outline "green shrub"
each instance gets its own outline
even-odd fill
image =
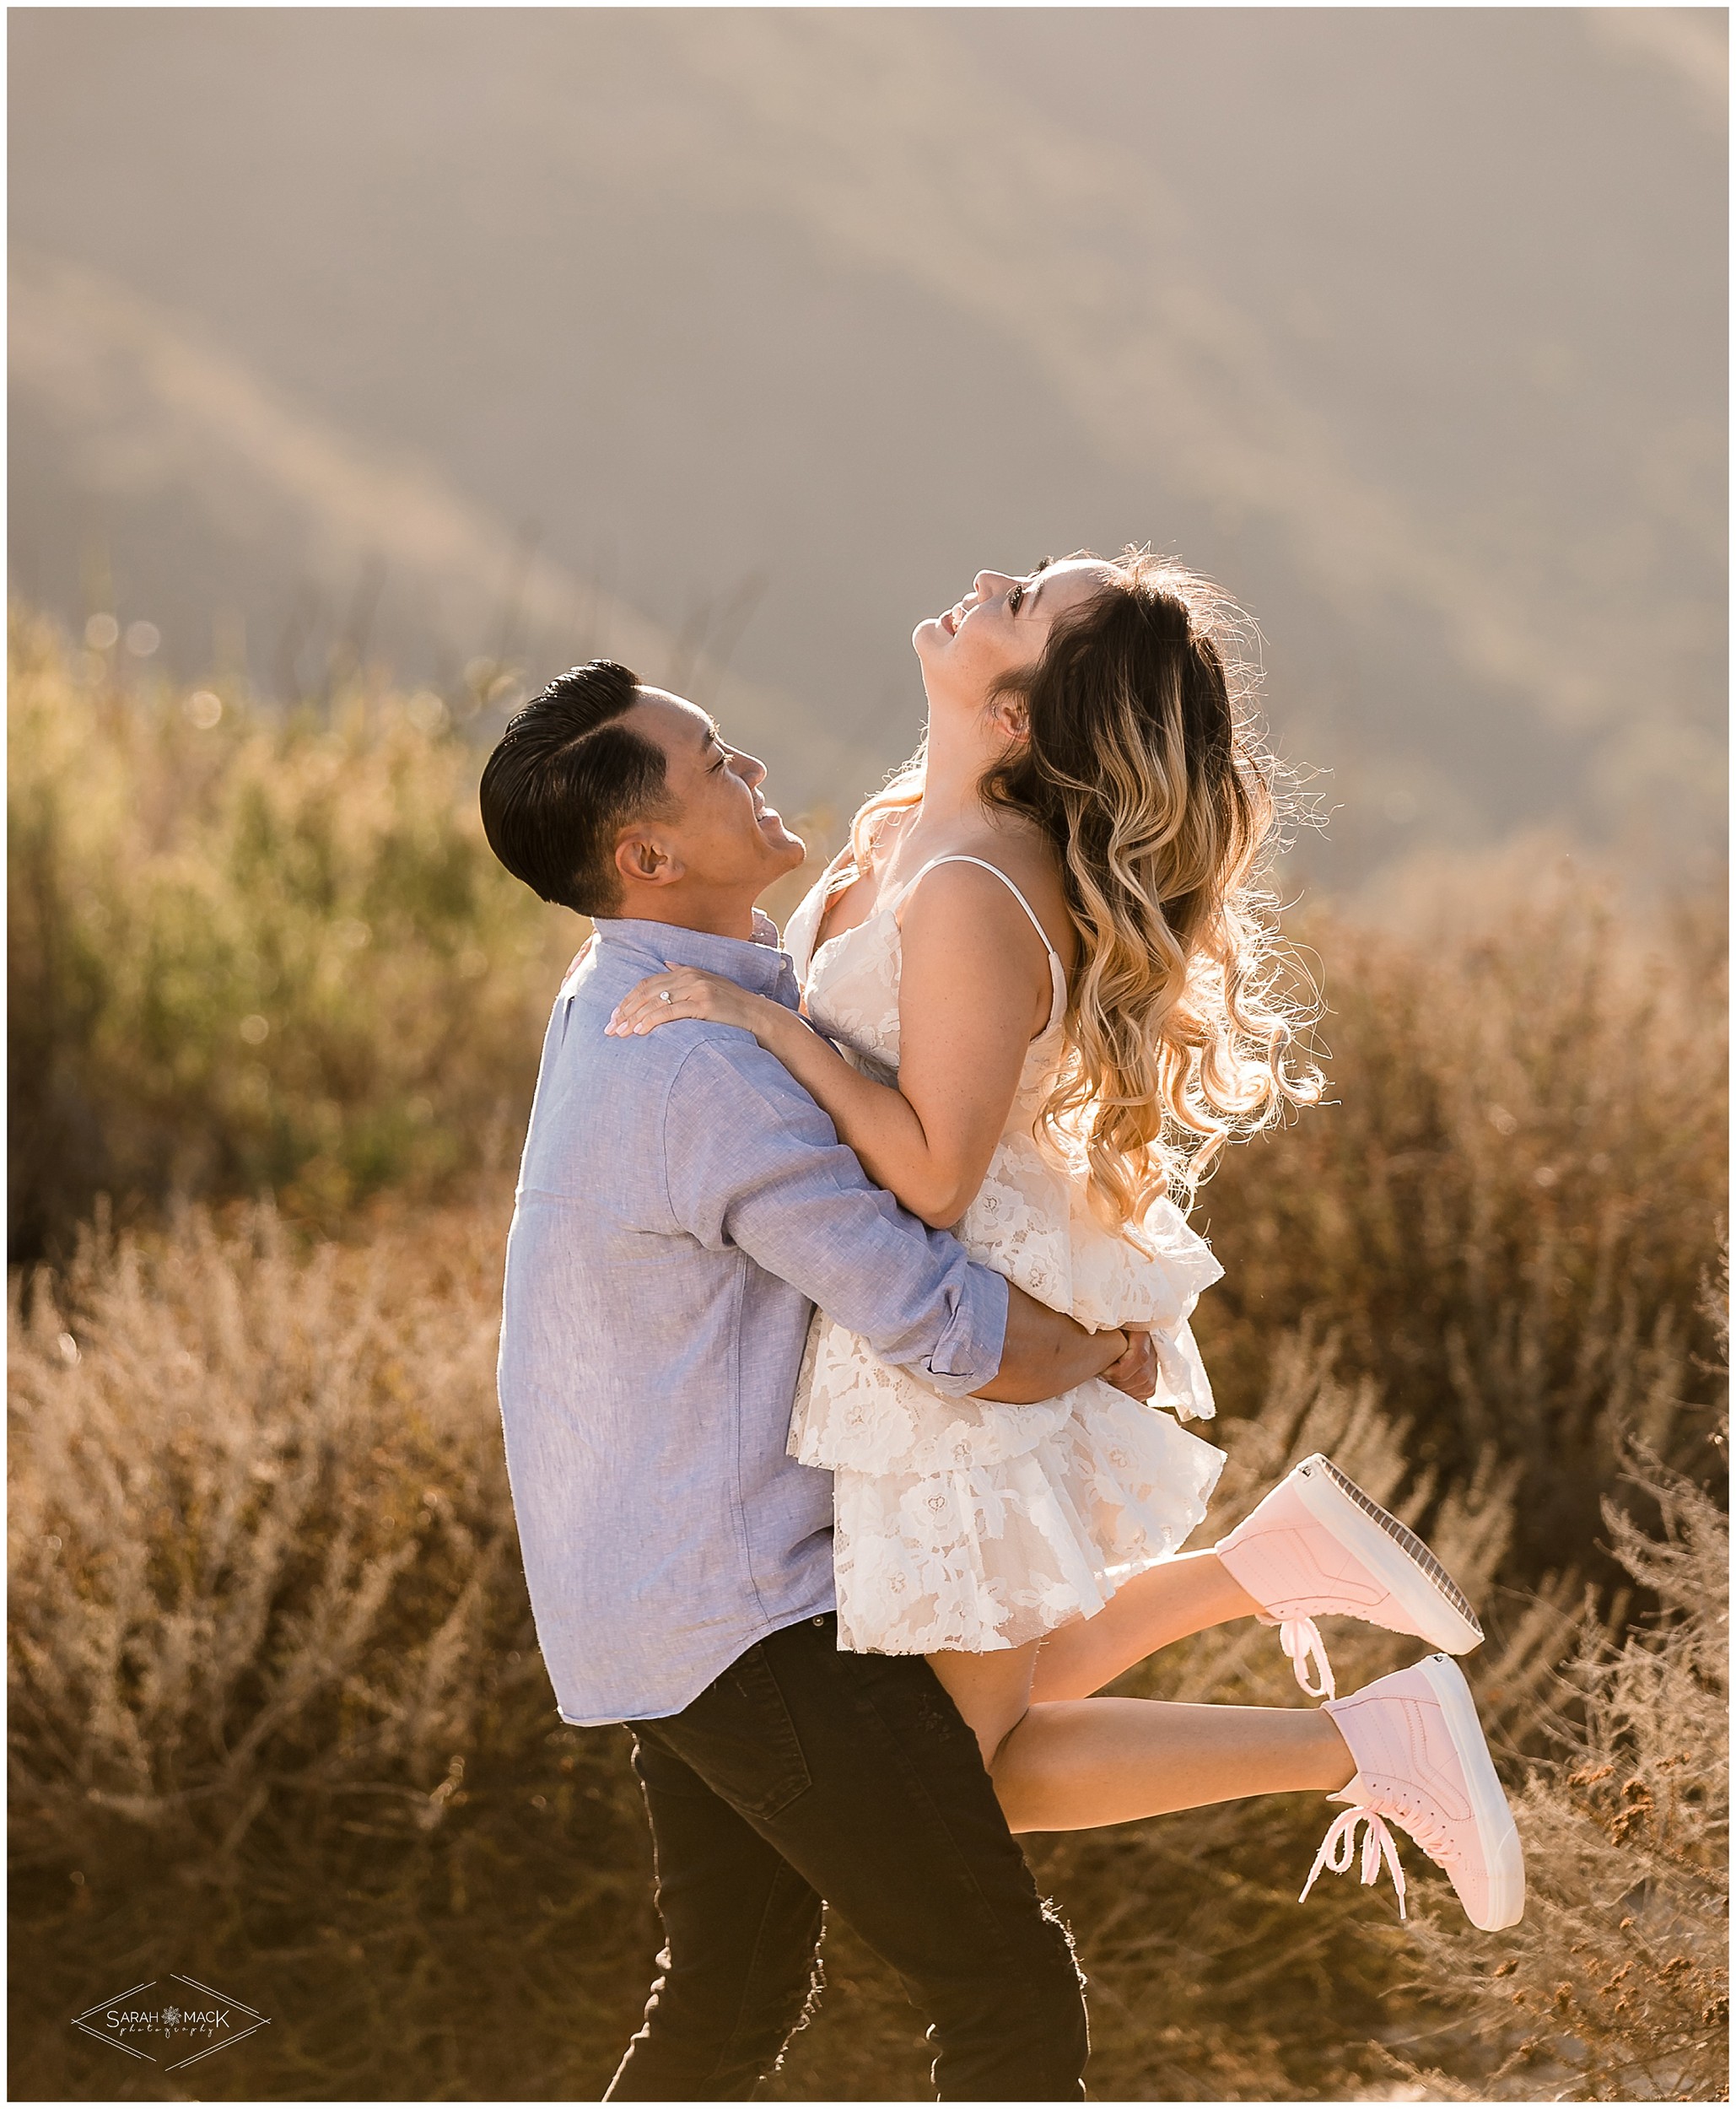
[[[91,655],[74,661],[46,625],[14,611],[10,634],[9,794],[10,1232],[13,1256],[29,1258],[66,1240],[101,1191],[128,1211],[170,1196],[278,1194],[289,1212],[330,1227],[368,1195],[391,1185],[427,1195],[516,1152],[553,987],[582,931],[576,920],[545,909],[492,859],[476,816],[476,753],[444,725],[438,700],[358,690],[335,704],[328,722],[309,711],[272,717],[238,698],[154,684],[127,692]]]

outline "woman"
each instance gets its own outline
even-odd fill
[[[1288,1060],[1294,1021],[1270,991],[1270,933],[1249,879],[1274,828],[1273,765],[1249,726],[1229,603],[1181,565],[1130,550],[1115,564],[1085,553],[1021,578],[981,572],[969,596],[914,633],[930,711],[919,756],[855,817],[849,843],[796,912],[787,935],[812,1025],[729,982],[684,968],[650,978],[623,1001],[610,1029],[642,1033],[675,1018],[704,1017],[751,1031],[819,1100],[873,1179],[1026,1290],[1087,1324],[1149,1330],[1162,1377],[1155,1403],[1184,1419],[1211,1415],[1211,1394],[1187,1323],[1198,1294],[1222,1271],[1168,1196],[1191,1191],[1216,1152],[1319,1095],[1318,1073]],[[1425,1546],[1323,1459],[1309,1459],[1210,1551],[1175,1556],[1203,1513],[1223,1454],[1099,1379],[1036,1407],[940,1400],[821,1316],[791,1432],[791,1454],[834,1474],[839,1645],[925,1655],[974,1732],[1014,1829],[1081,1828],[1264,1791],[1318,1786],[1348,1801],[1315,1863],[1345,1869],[1362,1822],[1366,1880],[1385,1855],[1404,1891],[1385,1817],[1398,1820],[1444,1866],[1478,1924],[1511,1924],[1523,1906],[1519,1845],[1461,1675],[1443,1654],[1338,1701],[1313,1618],[1324,1610],[1356,1615],[1460,1653],[1482,1637],[1470,1606]],[[1170,1640],[1247,1615],[1275,1625],[1318,1711],[1179,1706],[1089,1696]]]

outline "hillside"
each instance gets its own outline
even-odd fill
[[[719,706],[774,752],[791,802],[843,801],[908,747],[919,719],[909,627],[963,590],[975,565],[1148,537],[1223,577],[1263,624],[1274,730],[1338,812],[1307,866],[1334,885],[1367,879],[1420,845],[1471,850],[1545,825],[1650,877],[1684,877],[1715,852],[1723,824],[1724,364],[1723,19],[1714,11],[30,11],[11,18],[14,584],[75,621],[103,600],[158,623],[172,666],[202,672],[219,633],[268,688],[308,682],[343,635],[421,681],[509,644],[534,675],[601,645],[684,678],[705,640],[738,677]]]

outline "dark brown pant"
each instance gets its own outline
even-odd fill
[[[608,2091],[611,2101],[747,2100],[780,2055],[810,1994],[823,1900],[897,1972],[928,2023],[940,2099],[1078,2101],[1088,2045],[1081,1979],[1065,1928],[1045,1907],[992,1791],[975,1739],[922,1659],[840,1653],[831,1615],[780,1631],[750,1649],[679,1715],[630,1724],[655,1842],[658,1905],[667,1939],[645,2015]]]

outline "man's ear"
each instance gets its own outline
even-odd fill
[[[671,848],[655,834],[635,828],[625,830],[617,843],[612,860],[622,880],[634,885],[664,885],[683,877],[686,866]]]

